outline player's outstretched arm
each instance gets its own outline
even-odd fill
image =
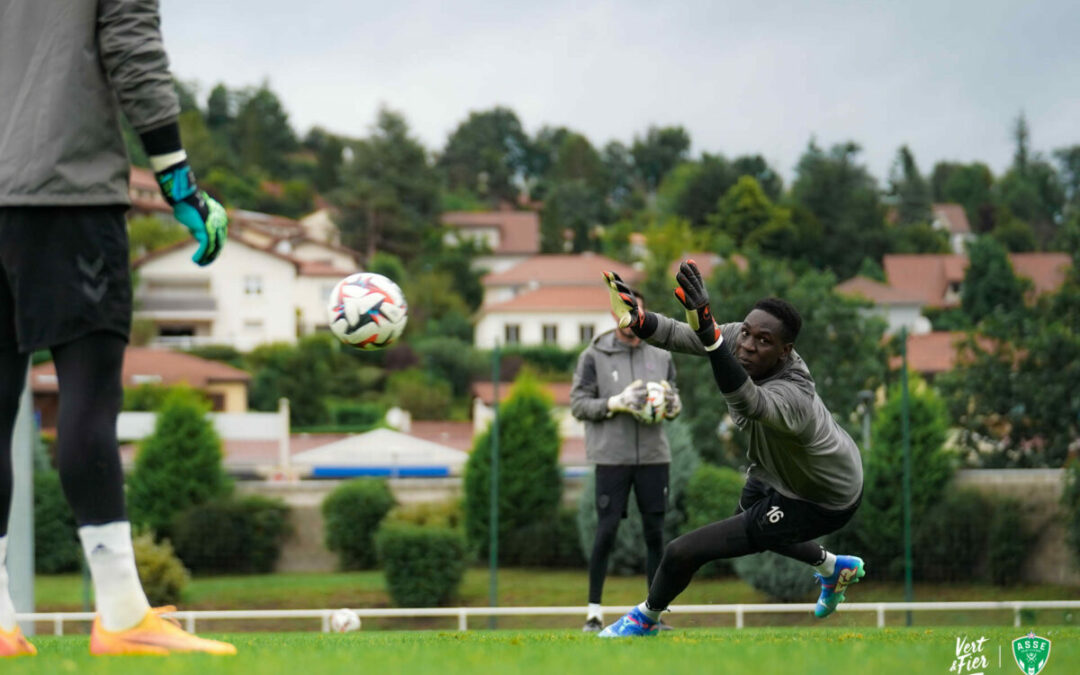
[[[669,351],[702,355],[706,352],[687,325],[664,316],[648,311],[640,312],[632,296],[632,292],[627,284],[614,271],[606,271],[604,275],[605,283],[608,287],[611,310],[621,327],[630,327],[637,336],[656,346]]]
[[[721,392],[726,394],[736,391],[750,378],[735,358],[730,349],[724,346],[724,338],[720,327],[713,319],[709,303],[709,298],[701,274],[693,260],[688,260],[681,263],[676,279],[679,285],[674,291],[676,297],[685,309],[688,323],[708,355],[715,379]]]

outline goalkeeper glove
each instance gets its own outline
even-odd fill
[[[665,419],[674,419],[681,413],[681,399],[670,383],[666,380],[661,380],[660,384],[664,391],[665,409]]]
[[[637,379],[632,382],[620,393],[608,399],[607,405],[610,415],[619,412],[624,412],[639,416],[643,411],[647,396],[647,388],[642,379]]]
[[[199,245],[192,259],[197,264],[201,266],[209,265],[219,255],[227,237],[227,215],[222,205],[212,198],[204,191],[199,190],[189,163],[185,159],[155,174],[165,199],[173,208],[174,218],[187,228]]]
[[[649,312],[640,310],[633,292],[627,284],[614,271],[604,271],[603,275],[609,291],[609,298],[611,310],[617,321],[620,328],[630,327],[633,333],[641,339],[647,339],[656,331],[658,323],[656,316]]]
[[[713,318],[709,306],[709,299],[702,276],[694,261],[690,259],[681,263],[676,279],[679,285],[674,291],[675,296],[684,307],[688,325],[692,328],[707,351],[713,351],[722,345],[722,337],[720,329]]]

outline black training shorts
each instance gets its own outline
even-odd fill
[[[668,491],[669,463],[642,465],[599,465],[595,466],[596,494],[596,507],[599,514],[618,513],[623,518],[627,518],[627,508],[630,488],[633,486],[639,511],[643,513],[662,513],[666,511]]]
[[[840,529],[851,519],[861,502],[861,494],[852,505],[838,510],[828,509],[810,502],[784,496],[773,488],[758,480],[749,478],[744,486],[736,512],[744,514],[748,537],[751,542],[765,551],[779,545],[794,544],[812,540]]]
[[[127,339],[131,330],[132,294],[125,215],[126,205],[110,206],[28,207],[0,207],[0,350],[18,349],[22,354],[62,344],[96,331],[114,332]]]

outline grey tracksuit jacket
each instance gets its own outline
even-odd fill
[[[862,491],[863,473],[859,450],[849,434],[839,425],[816,392],[814,381],[804,361],[794,350],[780,371],[767,378],[747,381],[736,391],[723,395],[734,423],[749,436],[747,456],[750,464],[748,475],[769,485],[785,496],[812,502],[829,509],[840,509],[852,505]],[[657,314],[660,324],[648,341],[668,350],[703,355],[707,354],[692,329],[684,323]],[[742,323],[729,323],[721,326],[724,343],[721,348],[733,349]],[[702,361],[702,368],[709,369],[709,363]]]
[[[129,163],[119,123],[121,110],[139,133],[177,121],[179,107],[160,33],[157,0],[0,0],[0,206],[128,204]]]
[[[586,455],[589,463],[611,465],[659,464],[670,463],[671,455],[662,424],[646,425],[627,413],[609,414],[607,400],[618,394],[637,378],[646,382],[666,380],[675,388],[675,370],[670,354],[644,342],[633,348],[616,338],[613,330],[596,336],[579,357],[575,371],[570,399],[572,415],[585,422]]]

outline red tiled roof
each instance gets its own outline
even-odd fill
[[[549,254],[533,256],[502,272],[487,274],[483,280],[485,286],[521,285],[534,283],[540,286],[547,285],[596,285],[603,289],[603,271],[613,270],[629,283],[636,283],[643,275],[632,267],[601,255],[587,252],[579,254]]]
[[[949,283],[962,282],[968,262],[967,256],[950,254],[890,254],[883,257],[883,266],[889,286],[923,299],[924,304],[934,307],[945,305],[945,294]],[[1064,281],[1071,259],[1066,253],[1012,253],[1009,257],[1017,276],[1033,280],[1035,295],[1055,291]]]
[[[1033,283],[1035,295],[1057,291],[1064,283],[1068,272],[1072,264],[1072,259],[1067,253],[1014,253],[1009,256],[1016,275],[1022,277],[1030,279]]]
[[[541,384],[554,399],[554,404],[558,406],[570,406],[570,391],[572,386],[572,382],[545,382]],[[472,385],[472,392],[474,397],[480,398],[485,405],[491,406],[494,400],[494,384],[489,381],[475,381]],[[500,397],[500,402],[505,400],[509,395],[512,388],[512,383],[500,383],[499,393]]]
[[[952,234],[967,234],[971,232],[970,225],[965,210],[961,204],[953,203],[936,203],[931,206],[932,215],[940,219],[946,224],[948,232]]]
[[[299,275],[306,276],[339,277],[343,278],[351,274],[355,273],[355,270],[342,270],[325,261],[313,261],[297,260],[299,267]]]
[[[513,311],[528,312],[538,311],[583,312],[607,311],[611,308],[608,289],[599,282],[593,285],[573,286],[543,286],[533,290],[523,291],[509,300],[484,306],[482,310],[484,314]]]
[[[839,294],[844,295],[861,297],[878,304],[922,304],[923,300],[920,296],[888,285],[873,279],[863,276],[856,276],[836,286],[834,290]]]
[[[956,331],[938,331],[922,334],[909,334],[907,338],[907,352],[909,368],[919,373],[933,375],[952,370],[958,358],[957,347],[966,337],[964,332]],[[978,337],[978,343],[981,349],[992,349],[993,343],[989,338]],[[890,359],[890,368],[895,369],[900,368],[902,361],[898,355]]]
[[[488,212],[447,212],[442,214],[440,220],[445,225],[461,229],[497,227],[500,231],[499,244],[494,253],[503,254],[534,254],[540,251],[540,226],[538,213],[531,211],[523,211],[503,210]]]
[[[139,376],[156,376],[161,379],[156,383],[166,386],[185,383],[194,388],[203,388],[212,383],[221,382],[248,382],[252,378],[249,373],[220,362],[201,358],[193,355],[168,350],[137,347],[128,347],[125,351],[122,375],[124,386],[135,386],[141,383],[133,379]],[[52,361],[35,366],[31,372],[31,385],[33,393],[46,393],[58,391],[55,366]]]

